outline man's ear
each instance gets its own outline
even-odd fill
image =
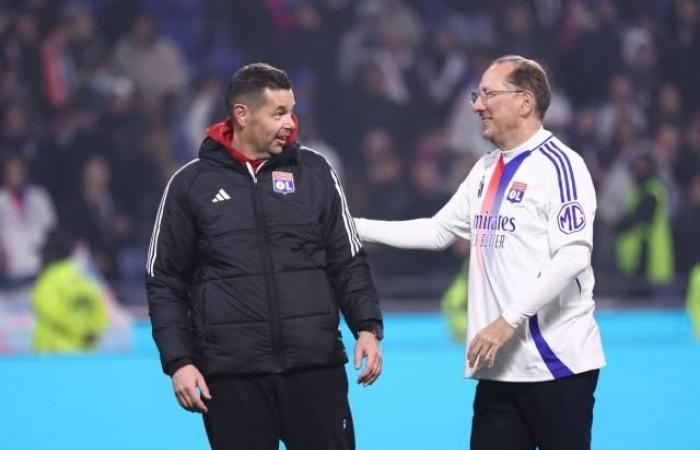
[[[522,96],[521,113],[525,116],[527,116],[534,112],[536,108],[536,101],[532,92],[528,91],[524,91]]]
[[[239,103],[233,106],[231,112],[231,116],[234,122],[235,123],[244,128],[249,118],[249,110],[247,106],[243,104]]]

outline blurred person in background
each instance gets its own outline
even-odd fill
[[[33,351],[45,353],[52,352],[75,352],[95,349],[101,334],[106,330],[109,321],[108,312],[100,285],[84,272],[72,256],[76,245],[75,239],[63,230],[56,230],[48,236],[43,252],[43,268],[32,291],[32,305],[36,318],[32,347]]]
[[[630,160],[630,167],[634,182],[634,188],[628,195],[625,202],[624,214],[616,227],[618,232],[617,245],[617,258],[619,270],[625,275],[642,277],[649,285],[644,287],[666,285],[672,281],[675,273],[670,212],[670,198],[668,189],[657,173],[657,166],[653,155],[647,152],[637,152]]]
[[[642,108],[638,103],[633,91],[634,87],[629,77],[624,74],[615,74],[610,78],[609,85],[609,95],[607,101],[599,107],[596,115],[597,119],[598,138],[602,142],[609,143],[614,135],[616,124],[622,120],[628,120],[632,122],[637,129],[643,129],[646,125],[646,117]]]
[[[479,160],[453,197],[434,217],[396,222],[355,219],[361,237],[368,242],[377,242],[404,248],[442,249],[460,237],[471,242],[469,281],[466,376],[478,379],[471,438],[471,450],[556,448],[561,449],[590,449],[594,396],[600,368],[606,365],[599,333],[593,314],[594,275],[590,264],[596,199],[591,177],[581,157],[541,126],[551,97],[547,76],[539,63],[517,56],[506,56],[495,60],[482,76],[478,91],[473,93],[473,110],[482,120],[482,136],[498,148]]]
[[[62,22],[57,22],[51,26],[43,41],[41,48],[41,65],[43,102],[50,113],[58,112],[68,106],[74,98],[78,89],[78,80],[77,69],[70,52],[70,37],[69,30],[66,24]]]
[[[668,192],[669,200],[669,213],[672,219],[677,216],[683,195],[677,184],[676,180],[675,171],[677,167],[678,158],[681,150],[682,137],[680,129],[676,126],[668,123],[662,123],[657,126],[652,136],[652,148],[655,164],[655,172],[658,177],[664,184]]]
[[[569,134],[569,138],[576,143],[577,150],[584,160],[591,174],[594,184],[598,188],[605,177],[605,170],[609,165],[608,161],[603,159],[603,148],[597,137],[595,108],[590,105],[585,105],[576,110],[575,117]]]
[[[179,48],[167,37],[159,33],[152,16],[146,13],[141,13],[135,19],[130,33],[122,38],[115,47],[113,58],[116,66],[122,73],[134,81],[139,97],[148,103],[160,103],[165,100],[171,101],[184,92],[188,79],[188,72]]]
[[[41,32],[38,22],[38,18],[27,12],[19,11],[8,31],[8,35],[3,37],[3,46],[7,56],[8,71],[2,71],[9,75],[14,72],[14,90],[26,90],[34,96],[40,96],[42,91],[42,68],[41,45]],[[32,106],[40,106],[40,98],[32,98]]]
[[[82,174],[82,184],[80,193],[61,210],[62,221],[70,232],[79,240],[87,244],[93,260],[101,274],[110,281],[114,281],[118,278],[119,272],[116,255],[120,242],[128,236],[131,228],[130,220],[121,212],[119,207],[116,203],[111,189],[112,171],[106,160],[101,155],[91,155],[84,163]]]
[[[681,212],[676,223],[674,236],[675,240],[675,251],[677,271],[681,274],[688,274],[700,261],[700,232],[698,231],[700,226],[700,172],[698,172],[690,181],[686,195],[687,197],[687,205]]]
[[[417,74],[426,104],[430,111],[429,115],[435,117],[426,119],[438,122],[447,113],[466,76],[468,61],[466,52],[458,40],[457,32],[447,20],[436,27],[431,35],[429,43],[425,51],[420,54],[417,63]]]
[[[382,128],[375,128],[364,133],[361,151],[364,162],[365,189],[367,197],[364,208],[369,215],[385,220],[395,220],[399,218],[401,213],[409,206],[410,198],[408,190],[405,184],[406,176],[404,167],[398,154],[394,140],[387,130]]]
[[[32,168],[34,173],[40,172],[43,165],[42,157],[45,156],[43,151],[41,141],[34,135],[34,131],[31,121],[30,114],[25,104],[18,100],[10,100],[2,106],[2,110],[0,128],[0,157],[12,155],[20,155],[28,165]]]
[[[684,191],[689,185],[691,180],[696,174],[700,173],[700,111],[697,111],[691,118],[684,130],[684,137],[683,144],[678,156],[674,169],[674,175],[679,185]]]
[[[148,256],[146,283],[154,338],[159,349],[164,372],[171,376],[176,401],[186,410],[202,413],[210,443],[213,449],[276,450],[281,439],[290,450],[355,448],[354,428],[347,397],[348,381],[344,366],[347,357],[338,328],[340,311],[357,339],[353,358],[356,370],[367,359],[357,383],[371,385],[381,373],[382,360],[379,344],[384,327],[372,278],[337,175],[322,156],[296,142],[297,122],[293,112],[295,102],[290,80],[285,72],[261,63],[244,66],[233,75],[224,93],[229,119],[209,127],[198,157],[176,172],[166,186],[156,218]]]
[[[71,58],[75,65],[76,76],[79,89],[83,89],[89,86],[98,70],[108,59],[108,49],[101,35],[96,28],[95,19],[91,11],[84,5],[76,3],[69,3],[65,9],[65,18],[69,41],[68,45]]]
[[[180,127],[181,143],[181,148],[178,147],[181,158],[178,159],[188,160],[196,156],[196,150],[198,145],[205,136],[204,130],[212,121],[214,117],[220,113],[219,108],[221,93],[224,88],[217,78],[205,76],[194,81],[193,92],[189,107],[182,118],[182,122]]]
[[[462,343],[466,341],[467,323],[468,289],[468,276],[469,268],[468,257],[470,249],[469,241],[459,240],[453,246],[463,259],[463,263],[452,282],[443,293],[440,300],[441,311],[447,323],[449,333],[454,342]]]
[[[613,0],[601,0],[589,6],[583,1],[570,1],[568,7],[571,15],[568,19],[573,22],[579,21],[578,30],[569,36],[563,35],[562,41],[572,39],[565,51],[560,54],[559,64],[562,69],[562,76],[561,80],[575,104],[603,100],[614,74],[620,71],[622,65],[620,56],[624,29],[624,25],[619,18],[617,2]],[[564,33],[572,31],[565,26]]]
[[[698,225],[700,221],[700,172],[692,178],[689,185],[688,193],[689,205],[681,213],[676,230],[676,250],[678,270],[682,274],[687,274],[686,307],[693,326],[695,337],[700,338],[700,233],[698,233]]]
[[[47,235],[56,223],[56,216],[51,198],[42,187],[30,184],[27,165],[20,156],[9,156],[3,163],[3,183],[0,189],[0,278],[4,287],[12,287],[31,283],[39,272],[41,265],[41,250]]]

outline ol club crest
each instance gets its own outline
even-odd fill
[[[272,171],[272,178],[273,190],[278,193],[284,194],[284,195],[292,193],[295,191],[295,186],[293,174],[288,172]]]

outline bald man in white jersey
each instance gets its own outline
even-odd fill
[[[443,249],[460,237],[471,241],[470,263],[466,377],[478,379],[471,439],[471,450],[567,450],[590,449],[594,394],[600,369],[606,363],[593,310],[594,275],[590,264],[596,199],[591,177],[581,157],[541,126],[551,95],[546,73],[537,62],[517,56],[506,56],[495,60],[482,77],[478,91],[472,94],[473,110],[482,120],[482,135],[497,148],[480,159],[448,203],[432,217],[405,221],[381,221],[355,219],[362,240],[405,248]]]

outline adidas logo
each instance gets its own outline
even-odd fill
[[[214,203],[230,199],[230,197],[223,188],[221,188],[216,195],[212,200],[212,203]]]

